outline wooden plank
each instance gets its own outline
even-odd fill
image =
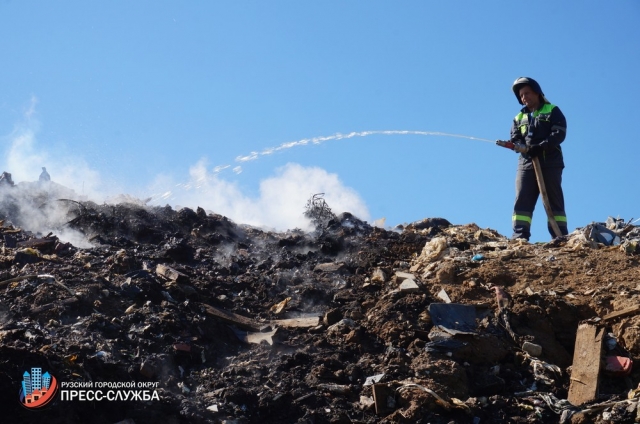
[[[300,318],[295,318],[275,320],[271,321],[272,325],[292,328],[297,327],[307,328],[319,326],[320,322],[320,317],[302,317]]]
[[[377,415],[386,415],[393,410],[389,403],[389,398],[394,398],[395,393],[393,389],[386,384],[373,384],[372,388],[375,407],[375,411]]]
[[[268,326],[266,326],[255,321],[250,318],[219,308],[214,307],[206,304],[201,304],[207,314],[229,324],[235,325],[239,328],[251,331],[259,332]]]
[[[16,247],[19,248],[32,248],[40,250],[49,251],[53,251],[57,240],[52,238],[42,238],[38,239],[32,239],[24,241],[17,242]]]
[[[577,332],[569,392],[568,395],[568,401],[576,407],[590,401],[594,400],[598,397],[599,375],[602,351],[602,342],[604,334],[604,329],[601,329],[598,333],[596,325],[585,323],[579,325]]]
[[[616,311],[608,314],[603,317],[603,321],[607,321],[626,316],[638,313],[640,310],[640,304],[627,308],[626,308],[620,311]]]

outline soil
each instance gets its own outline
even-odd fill
[[[542,245],[510,240],[490,229],[482,229],[474,224],[452,225],[443,218],[431,218],[392,230],[378,229],[345,212],[311,234],[299,230],[277,233],[237,224],[224,217],[201,210],[161,208],[131,203],[112,205],[64,201],[61,228],[80,231],[94,247],[81,248],[60,241],[55,234],[34,234],[15,225],[19,217],[7,215],[1,230],[5,238],[0,261],[0,402],[4,422],[113,423],[548,423],[634,423],[638,401],[634,391],[640,381],[640,369],[620,377],[601,372],[597,398],[580,406],[567,405],[578,325],[587,321],[606,331],[604,355],[640,357],[640,313],[604,320],[607,314],[636,306],[640,292],[639,256],[625,245],[607,246],[590,241],[583,230]],[[30,410],[17,399],[23,372],[40,366],[62,383],[157,382],[153,400],[85,401],[57,398],[39,411]],[[429,311],[437,304],[470,306],[473,313],[471,330],[453,335]],[[317,317],[317,323],[297,328],[276,324],[276,320]],[[543,349],[536,357],[522,351],[526,341]],[[637,227],[625,226],[623,241],[639,233]],[[266,338],[261,342],[246,342],[257,333]]]

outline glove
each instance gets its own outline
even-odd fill
[[[536,157],[541,156],[544,151],[545,145],[546,144],[543,143],[530,146],[528,150],[528,155],[532,157]]]

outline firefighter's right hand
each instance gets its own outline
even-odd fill
[[[526,144],[520,143],[516,143],[514,144],[514,148],[513,150],[518,153],[527,153],[529,149],[529,148]]]

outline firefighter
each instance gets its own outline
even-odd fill
[[[512,218],[513,228],[513,239],[521,238],[529,240],[533,213],[539,194],[539,190],[532,161],[533,156],[539,159],[551,209],[562,235],[568,234],[563,192],[562,187],[562,176],[564,165],[561,143],[566,139],[566,120],[561,110],[546,99],[539,84],[533,78],[519,77],[513,84],[512,89],[519,103],[524,106],[514,119],[511,130],[511,142],[526,144],[526,151],[520,154],[516,179],[516,196]],[[556,237],[549,222],[548,228],[552,238]]]

